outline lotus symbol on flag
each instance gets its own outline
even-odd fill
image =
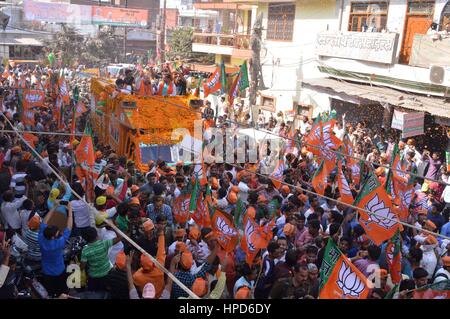
[[[213,88],[219,80],[220,76],[220,73],[217,72],[214,76],[214,78],[210,81],[212,82],[207,83],[207,85],[209,88]]]
[[[249,251],[253,252],[256,251],[256,247],[253,244],[251,240],[251,237],[255,231],[255,228],[253,224],[249,218],[248,217],[247,222],[245,228],[245,233],[247,246],[249,250]]]
[[[388,229],[394,226],[398,222],[396,222],[394,213],[391,210],[391,208],[385,206],[384,202],[379,200],[378,195],[379,194],[375,194],[373,198],[366,204],[365,209],[370,211],[369,216],[369,221],[372,221],[376,223],[380,226],[384,228]]]
[[[351,170],[353,175],[357,175],[360,174],[360,167],[357,165],[355,164],[351,166]]]
[[[188,197],[184,199],[181,204],[181,209],[183,212],[188,211],[189,211],[190,201],[190,197]]]
[[[226,235],[233,236],[237,235],[236,231],[228,225],[226,221],[221,217],[219,216],[217,219],[216,225],[221,232]]]
[[[401,196],[402,205],[407,208],[408,207],[410,206],[412,200],[413,190],[414,189],[410,189],[406,191],[400,191],[400,198]]]
[[[27,102],[31,103],[35,103],[40,101],[41,99],[41,95],[37,94],[33,94],[29,93],[31,94],[26,94],[25,98],[27,101]]]
[[[350,188],[346,179],[343,173],[341,173],[340,176],[342,185],[342,189],[340,191],[344,194],[348,195],[352,195]]]
[[[365,287],[364,283],[360,279],[355,272],[352,271],[351,267],[347,265],[344,261],[342,261],[338,276],[338,280],[337,283],[339,287],[343,292],[343,296],[349,295],[353,297],[358,297],[364,291]]]

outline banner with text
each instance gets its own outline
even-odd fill
[[[424,134],[424,118],[425,114],[422,112],[407,113],[394,110],[393,118],[391,127],[395,129],[402,130],[402,138],[406,138],[410,137]]]
[[[92,23],[97,24],[119,26],[125,26],[146,27],[148,20],[148,10],[144,10],[124,8],[120,8],[100,6],[92,6]]]
[[[148,10],[101,6],[77,5],[66,3],[61,3],[41,2],[29,0],[24,0],[24,14],[25,20],[32,21],[41,21],[53,23],[63,23],[79,25],[86,24],[109,25],[115,26],[138,27],[146,27],[148,23]]]

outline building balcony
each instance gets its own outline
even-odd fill
[[[399,33],[345,32],[338,32],[326,31],[318,34],[316,40],[316,54],[318,58],[318,67],[321,72],[331,77],[374,85],[384,86],[413,93],[450,97],[450,56],[438,52],[447,52],[450,48],[450,38],[446,39],[434,40],[424,35],[416,35],[411,48],[401,47],[402,43],[399,40]],[[408,65],[399,63],[400,57],[408,53],[409,61]]]
[[[229,55],[238,58],[242,59],[246,59],[251,57],[252,52],[250,48],[250,35],[223,34],[211,33],[194,33],[193,46],[192,48],[194,52],[200,52],[214,54]]]

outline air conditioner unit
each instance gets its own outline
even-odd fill
[[[431,83],[435,84],[450,85],[450,75],[449,71],[450,71],[448,67],[437,65],[431,65],[430,67],[430,71],[429,78]]]

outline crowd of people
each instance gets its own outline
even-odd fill
[[[31,71],[17,66],[6,71],[2,80],[3,98],[0,120],[0,263],[0,298],[19,298],[27,286],[22,280],[25,266],[32,266],[38,282],[42,284],[48,298],[176,299],[193,297],[177,283],[182,283],[198,297],[208,299],[314,299],[319,297],[321,286],[320,276],[328,240],[335,242],[339,249],[367,279],[376,274],[382,282],[370,290],[369,299],[384,299],[394,286],[386,259],[385,243],[376,246],[360,224],[357,211],[342,202],[334,170],[329,177],[324,197],[317,194],[310,183],[321,162],[304,142],[314,126],[314,121],[305,117],[298,123],[286,122],[282,112],[265,119],[263,112],[252,122],[250,113],[240,101],[230,106],[225,97],[221,99],[219,111],[213,109],[208,101],[202,110],[204,119],[212,126],[224,129],[237,125],[245,127],[253,125],[295,142],[281,157],[286,167],[277,181],[268,174],[261,174],[265,159],[257,163],[206,163],[204,168],[205,182],[199,183],[194,165],[181,162],[168,164],[161,160],[149,161],[147,173],[139,171],[132,160],[117,155],[110,145],[95,144],[95,169],[99,176],[95,181],[92,200],[75,173],[77,164],[74,154],[80,140],[69,135],[70,121],[60,131],[68,135],[35,134],[32,149],[22,139],[26,131],[41,132],[56,132],[52,111],[55,103],[52,90],[43,74],[64,73],[71,88],[76,85],[83,89],[81,96],[89,106],[88,81],[67,70],[40,69]],[[362,123],[345,123],[345,115],[334,127],[333,135],[352,144],[354,157],[364,161],[363,174],[374,172],[381,183],[386,183],[395,143],[399,147],[407,171],[414,174],[414,197],[405,223],[414,227],[405,227],[401,232],[401,280],[394,298],[411,299],[415,290],[436,282],[450,280],[450,185],[450,177],[441,152],[430,153],[416,149],[414,139],[399,140],[388,132],[376,136]],[[269,239],[249,263],[246,252],[239,243],[228,249],[221,245],[220,235],[211,224],[196,222],[191,215],[186,222],[177,219],[178,199],[193,193],[198,186],[199,199],[211,196],[211,212],[220,211],[235,220],[239,233],[243,235],[242,217],[251,216],[257,225],[271,225]],[[186,86],[176,84],[184,78],[178,75],[172,88],[172,74],[163,70],[161,83],[153,88],[149,70],[142,70],[137,79],[128,71],[115,82],[120,90],[130,85],[136,94],[185,94]],[[23,78],[31,86],[40,87],[47,92],[47,106],[36,118],[35,125],[26,127],[22,122],[20,110],[20,82]],[[154,261],[135,247],[128,237],[173,274],[176,280],[167,275]],[[68,285],[71,277],[70,264],[78,265],[81,276],[72,286]],[[358,194],[362,185],[347,177],[354,199]],[[78,120],[77,126],[82,127],[90,120],[88,115]],[[65,118],[70,119],[72,110],[67,107]],[[345,168],[346,177],[351,173]]]

